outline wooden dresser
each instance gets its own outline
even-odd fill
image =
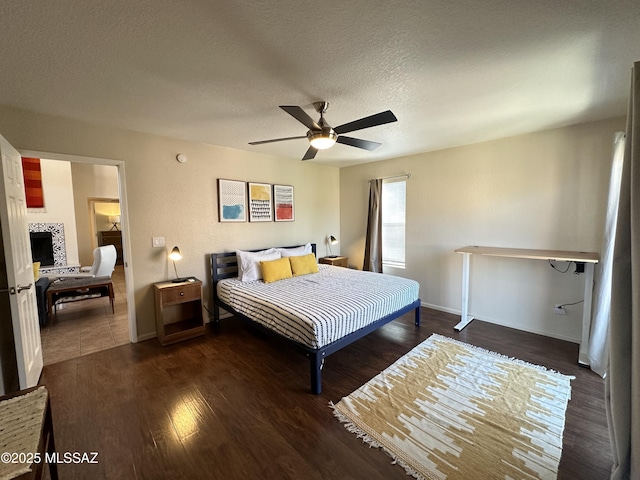
[[[110,245],[114,245],[116,249],[117,255],[117,259],[116,264],[123,265],[123,255],[122,240],[121,231],[117,230],[112,230],[108,231],[102,231],[98,232],[98,246]]]

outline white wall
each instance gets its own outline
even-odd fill
[[[454,249],[468,245],[600,252],[603,229],[614,133],[625,128],[624,119],[613,119],[473,145],[341,169],[341,253],[349,256],[352,265],[362,269],[369,179],[407,173],[413,174],[407,184],[407,270],[388,272],[407,276],[420,282],[422,303],[459,314],[461,306],[461,255],[454,253]],[[578,301],[583,298],[584,276],[573,275],[573,266],[567,274],[556,273],[546,262],[530,260],[472,257],[471,275],[470,312],[478,318],[500,324],[577,342],[580,338],[582,304],[567,307],[567,316],[553,314],[553,305]]]
[[[27,223],[62,223],[64,227],[67,265],[78,265],[79,261],[76,224],[73,195],[73,186],[70,163],[45,159],[41,159],[41,170],[45,209],[35,209],[27,212]]]
[[[94,208],[95,212],[95,216],[96,228],[98,232],[102,231],[106,231],[113,230],[113,223],[110,222],[109,217],[115,216],[119,216],[121,214],[119,204],[117,203],[112,203],[96,202]]]
[[[339,232],[339,172],[337,168],[243,151],[93,125],[4,107],[0,107],[0,133],[17,149],[120,160],[125,164],[129,212],[128,224],[131,237],[131,257],[127,260],[133,272],[138,335],[147,338],[155,334],[154,302],[152,284],[173,277],[173,270],[167,258],[169,249],[176,245],[180,247],[183,257],[178,268],[182,276],[192,275],[204,280],[205,302],[210,308],[209,253],[310,242],[322,244],[327,232]],[[218,223],[216,185],[217,178],[294,185],[296,215],[295,222],[245,223]],[[167,248],[152,248],[153,236],[165,236]],[[178,153],[186,154],[187,163],[178,163],[175,158]]]
[[[88,198],[115,199],[119,198],[117,167],[106,165],[97,165],[73,162],[71,167],[74,191],[74,199],[78,237],[78,245],[79,257],[82,265],[90,265],[93,261],[93,249],[98,240],[92,237]],[[110,212],[115,208],[119,213],[119,204],[111,204],[106,211]],[[103,229],[110,230],[111,224],[98,225],[98,230]]]

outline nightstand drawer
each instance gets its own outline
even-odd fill
[[[201,283],[199,282],[192,285],[183,285],[165,289],[162,292],[162,305],[169,305],[177,303],[181,303],[193,300],[198,300],[201,296]]]

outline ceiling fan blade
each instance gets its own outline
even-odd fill
[[[380,146],[381,146],[381,143],[350,137],[340,135],[337,140],[337,143],[339,143],[355,147],[364,149],[370,151],[374,150]]]
[[[321,128],[301,107],[297,106],[281,106],[279,107],[288,113],[311,130],[321,130]]]
[[[311,146],[309,148],[303,157],[302,160],[309,160],[315,158],[316,155],[318,151],[317,149]]]
[[[339,134],[346,133],[362,129],[364,129],[380,125],[397,121],[397,119],[393,113],[389,110],[387,111],[359,119],[339,126],[334,128],[334,131]]]
[[[298,139],[307,138],[306,135],[302,136],[289,137],[274,139],[259,141],[249,142],[250,145],[258,145],[268,143],[270,143]]]

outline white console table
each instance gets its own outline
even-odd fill
[[[475,318],[468,313],[469,291],[470,256],[474,254],[500,257],[584,263],[585,269],[584,305],[583,309],[581,341],[578,360],[581,365],[588,366],[588,345],[591,321],[591,312],[594,270],[594,265],[599,262],[599,253],[585,252],[522,249],[491,247],[468,246],[454,250],[463,255],[462,270],[462,309],[461,320],[454,328],[459,332]]]

